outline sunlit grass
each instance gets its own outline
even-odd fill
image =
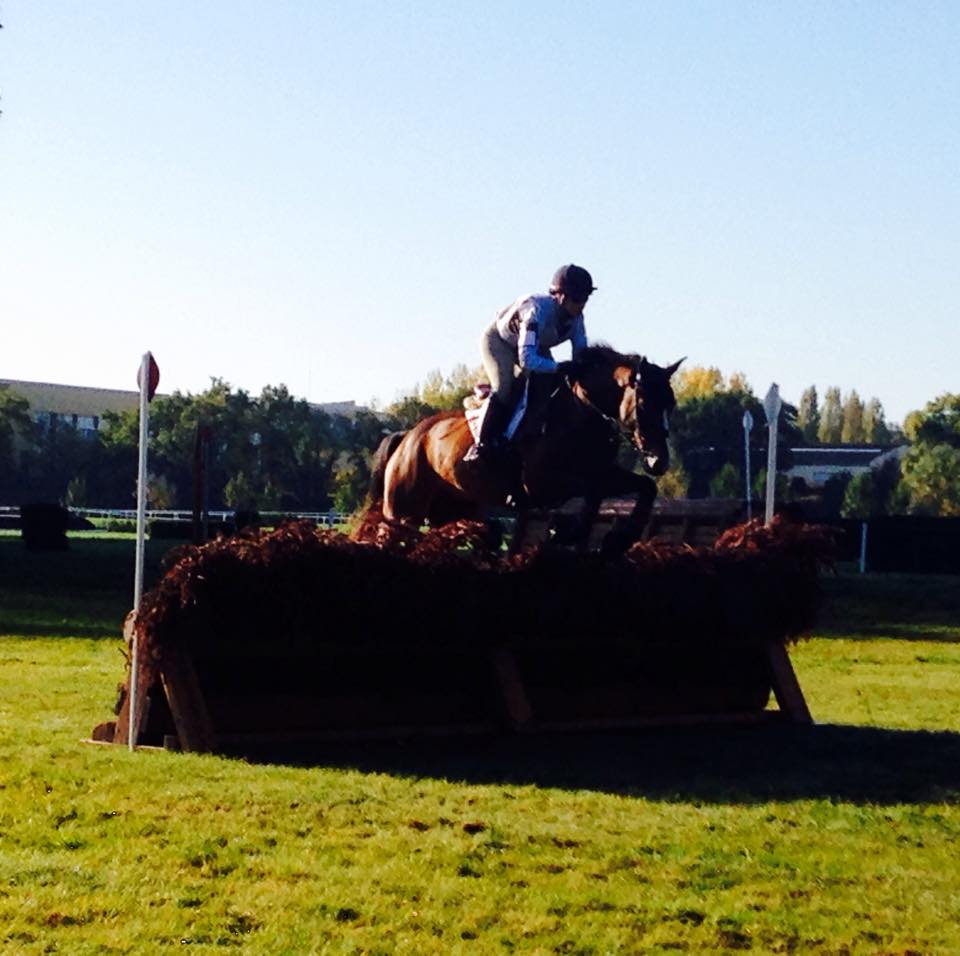
[[[822,634],[793,648],[792,655],[818,726],[810,729],[654,730],[634,735],[331,747],[300,766],[92,746],[79,741],[110,714],[124,666],[119,631],[132,583],[132,549],[124,542],[80,541],[67,554],[25,557],[17,541],[0,541],[0,659],[0,951],[18,954],[221,952],[227,947],[247,953],[691,953],[960,954],[960,690],[960,630],[953,579],[832,578]]]
[[[875,799],[837,800],[808,758],[801,762],[803,795],[789,796],[782,781],[769,780],[774,799],[765,798],[762,774],[717,785],[708,773],[672,771],[677,792],[666,795],[644,769],[645,755],[663,760],[661,731],[622,738],[611,752],[635,765],[636,786],[619,792],[587,774],[575,788],[498,779],[501,764],[535,781],[542,768],[487,744],[488,772],[463,772],[453,748],[452,780],[437,772],[350,769],[341,749],[333,767],[257,766],[229,759],[84,745],[78,742],[106,713],[123,665],[117,641],[0,639],[0,941],[14,953],[160,952],[175,944],[213,951],[235,943],[255,953],[354,952],[554,952],[692,952],[960,952],[960,876],[954,862],[960,827],[956,770],[944,768],[940,792],[922,801],[887,800],[880,782],[888,774],[923,774],[907,766],[879,768],[868,754],[860,770],[877,776]],[[799,646],[794,657],[818,719],[948,731],[943,760],[956,761],[958,721],[938,698],[960,668],[960,647],[930,642],[838,641],[817,639]],[[678,738],[680,748],[755,746],[751,731]],[[570,737],[568,751],[589,770],[587,740]],[[564,750],[562,739],[537,750],[520,751],[544,761]]]

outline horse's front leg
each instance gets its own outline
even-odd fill
[[[611,529],[604,537],[600,549],[605,556],[617,556],[624,553],[632,544],[639,540],[649,519],[657,491],[656,482],[648,476],[640,475],[620,469],[613,469],[608,476],[608,482],[605,486],[605,496],[636,495],[635,504],[629,515],[615,520]]]

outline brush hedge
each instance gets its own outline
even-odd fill
[[[830,557],[830,531],[776,519],[769,528],[756,521],[728,530],[710,549],[637,542],[623,557],[611,561],[596,554],[575,554],[543,546],[509,558],[491,545],[486,525],[462,521],[425,533],[380,524],[364,544],[305,522],[292,522],[270,532],[254,530],[199,546],[174,549],[160,583],[144,596],[136,624],[143,650],[156,656],[172,642],[201,647],[244,645],[306,647],[321,642],[351,646],[450,645],[481,649],[495,644],[647,642],[718,646],[793,640],[814,623],[819,565]]]

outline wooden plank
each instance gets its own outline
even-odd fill
[[[155,657],[145,652],[142,639],[138,644],[138,657],[136,699],[137,712],[136,717],[137,739],[134,743],[138,745],[145,727],[150,703],[149,693],[156,679],[157,669]],[[130,687],[130,669],[128,675],[123,701],[116,720],[114,742],[127,745],[129,738],[130,704],[131,700]],[[125,619],[123,634],[129,653],[132,657],[134,644],[133,639],[133,631],[136,626],[136,617],[134,612],[130,612]]]
[[[496,678],[510,723],[513,729],[520,731],[529,730],[533,720],[533,712],[514,654],[510,648],[502,645],[494,649],[492,656]]]
[[[161,681],[177,732],[181,749],[185,751],[207,753],[216,750],[217,739],[191,656],[187,651],[173,646],[166,650],[160,666]]]
[[[792,664],[785,644],[780,642],[770,642],[767,646],[767,656],[770,667],[772,686],[779,707],[793,722],[803,724],[812,724],[813,720]]]

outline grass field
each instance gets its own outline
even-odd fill
[[[79,742],[110,710],[124,666],[118,634],[132,587],[132,542],[76,540],[67,554],[25,556],[15,538],[0,543],[0,952],[69,954],[198,952],[291,953],[676,953],[960,954],[960,582],[955,578],[840,576],[824,580],[828,600],[819,633],[793,649],[794,661],[818,725],[813,728],[661,731],[614,736],[328,747],[306,766],[249,763],[212,757],[94,747]],[[148,573],[156,575],[161,553],[150,552]]]

